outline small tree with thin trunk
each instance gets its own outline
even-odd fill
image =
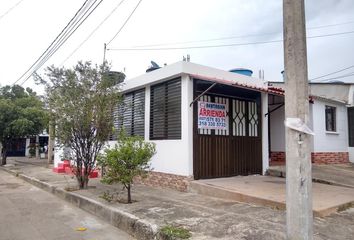
[[[55,119],[56,127],[56,139],[61,147],[69,147],[72,151],[72,156],[74,164],[74,172],[80,189],[87,188],[90,174],[94,170],[97,157],[113,130],[113,124],[112,111],[119,101],[119,84],[125,77],[123,73],[113,74],[109,71],[109,67],[106,63],[100,66],[94,66],[89,62],[80,62],[72,69],[49,67],[47,71],[48,80],[38,79],[43,84],[45,84],[47,94],[46,99],[52,115],[51,118]]]
[[[150,142],[145,142],[143,138],[136,136],[129,137],[124,135],[125,134],[120,134],[118,141],[114,148],[110,149],[106,149],[104,154],[100,157],[99,163],[106,168],[106,172],[104,176],[102,181],[108,184],[119,183],[123,184],[124,188],[127,189],[127,202],[132,204],[131,192],[131,188],[133,181],[136,176],[140,176],[144,177],[150,169],[149,161],[156,152],[155,148],[155,144]]]

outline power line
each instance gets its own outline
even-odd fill
[[[315,80],[328,76],[341,72],[347,70],[351,68],[354,68],[354,65],[350,66],[336,71],[334,72],[333,72],[323,75],[319,76],[315,78],[309,79],[311,81]]]
[[[209,45],[198,46],[182,47],[175,47],[155,48],[120,48],[108,49],[106,50],[117,51],[139,51],[160,50],[171,50],[192,49],[196,49],[211,48],[228,47],[239,46],[252,45],[265,44],[283,42],[283,40],[273,40],[269,41],[250,42],[242,43],[233,43],[229,44]],[[308,39],[326,37],[341,35],[354,33],[354,31],[350,31],[348,32],[343,32],[330,34],[320,35],[313,36],[307,37]]]
[[[138,7],[142,1],[143,0],[139,0],[139,1],[135,7],[126,20],[118,31],[113,37],[107,44],[108,45],[113,41],[122,30],[130,19]]]
[[[87,17],[87,16],[86,15],[91,9],[95,4],[98,0],[91,1],[91,3],[86,5],[83,9],[82,11],[67,29],[62,33],[60,37],[52,47],[46,55],[37,65],[35,70],[33,71],[37,71],[41,66],[43,66],[48,59],[55,54],[55,53],[70,37],[83,22],[84,21]],[[24,80],[26,81],[31,75],[30,75]],[[86,16],[86,18],[83,20],[82,19]]]
[[[335,80],[348,77],[354,76],[354,72],[353,72],[343,75],[331,78],[324,79],[320,80],[321,82]]]
[[[272,32],[256,34],[251,34],[234,36],[226,37],[215,38],[198,40],[185,41],[175,42],[165,43],[161,43],[145,45],[138,45],[130,47],[131,48],[139,48],[152,47],[161,46],[176,45],[192,43],[196,43],[207,42],[225,40],[235,39],[242,38],[256,37],[273,35],[283,33],[280,31],[276,31],[278,32]],[[325,25],[310,27],[307,28],[308,30],[315,29],[330,27],[354,23],[354,21],[347,21],[349,22],[344,22],[335,24]]]
[[[83,4],[62,30],[56,37],[43,53],[40,56],[30,67],[27,71],[22,74],[13,84],[15,84],[18,82],[32,69],[42,58],[50,49],[56,42],[66,30],[72,23],[77,17],[80,13],[81,11],[86,5],[89,0],[85,0],[85,1]]]
[[[48,60],[72,35],[85,21],[102,2],[103,0],[99,1],[95,6],[96,0],[92,3],[88,3],[88,0],[85,1],[85,2],[74,16],[67,25],[42,55],[37,60],[26,73],[20,78],[18,80],[22,79],[24,75],[33,69],[34,69],[21,84],[22,85],[28,80],[34,71],[36,71],[45,64]],[[91,8],[94,6],[93,10]]]
[[[354,23],[354,21],[350,21],[346,22],[338,23],[335,24],[323,25],[306,28],[309,29],[318,29],[322,28],[331,27],[337,26],[350,24]]]
[[[93,7],[97,0],[95,0],[93,4],[89,6],[89,7],[85,12],[75,24],[76,25],[71,26],[70,32],[66,32],[63,37],[59,40],[58,41],[55,47],[54,46],[44,59],[42,59],[40,63],[38,65],[35,70],[36,71],[46,63],[49,59],[49,58],[53,56],[57,51],[76,31],[85,21],[92,13],[102,2],[104,0],[100,0],[100,1],[92,10],[91,8]],[[28,77],[24,82],[28,80],[30,76],[28,76]],[[23,84],[22,82],[21,86]]]
[[[87,36],[85,40],[80,43],[70,54],[60,65],[63,65],[71,56],[77,52],[77,50],[81,48],[83,44],[85,44],[92,35],[105,23],[118,8],[125,0],[121,0],[109,14],[105,17],[103,21],[101,21],[99,25]]]
[[[156,48],[122,48],[108,49],[106,50],[115,51],[140,51],[159,50],[172,50],[191,49],[197,49],[210,48],[229,47],[236,46],[255,45],[262,44],[275,43],[282,42],[282,40],[274,40],[272,41],[264,41],[256,42],[238,43],[230,44],[210,45],[200,46],[180,47],[176,47]]]
[[[21,3],[25,0],[21,0],[19,1],[14,5],[8,9],[5,13],[0,16],[0,20],[8,14],[14,9]]]

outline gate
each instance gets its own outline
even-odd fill
[[[260,174],[262,171],[262,143],[261,134],[260,101],[250,99],[246,100],[237,98],[237,96],[227,97],[209,93],[200,98],[199,101],[214,103],[226,104],[226,119],[228,128],[226,130],[210,129],[198,129],[198,111],[196,105],[194,107],[194,159],[193,170],[195,179],[201,179],[221,177],[226,177],[239,175]]]

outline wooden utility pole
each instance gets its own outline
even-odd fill
[[[313,236],[312,190],[310,135],[286,127],[286,211],[287,233],[287,239],[292,240],[311,240]],[[294,118],[298,118],[306,125],[309,121],[309,99],[308,84],[307,61],[304,0],[283,0],[284,49],[285,71],[285,119]]]

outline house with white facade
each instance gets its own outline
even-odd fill
[[[268,110],[268,97],[267,86],[264,81],[253,77],[182,61],[147,73],[141,76],[125,81],[123,87],[124,101],[116,112],[116,128],[123,127],[128,134],[142,136],[148,141],[155,142],[157,152],[152,161],[153,171],[147,181],[184,190],[189,179],[200,179],[253,174],[264,174],[268,167],[268,118],[265,114]]]
[[[320,83],[310,82],[309,86],[310,102],[310,127],[314,133],[311,144],[312,156],[312,162],[316,164],[347,163],[349,160],[354,163],[354,110],[353,106],[354,86],[353,84],[340,83],[336,82],[332,83]],[[271,164],[278,164],[285,161],[285,132],[284,121],[285,117],[284,106],[284,98],[280,96],[276,97],[270,96],[269,106],[270,108],[270,137],[269,144]],[[284,88],[284,82],[271,82],[269,88],[275,87],[280,88]]]
[[[116,109],[114,116],[116,129],[123,128],[128,135],[138,135],[151,142],[155,142],[157,152],[151,161],[153,170],[144,183],[169,187],[185,191],[190,180],[258,174],[265,174],[270,164],[284,164],[285,160],[284,93],[284,83],[269,83],[251,76],[251,71],[246,69],[237,69],[229,72],[189,62],[181,61],[161,68],[155,67],[143,75],[124,81],[122,87],[123,101]],[[310,106],[310,127],[315,133],[312,143],[312,162],[317,163],[347,163],[352,151],[349,139],[354,143],[354,111],[347,109],[347,105],[353,105],[353,89],[349,86],[328,86],[333,91],[333,97],[327,95],[328,91],[311,83]],[[59,160],[57,151],[55,159],[56,165]],[[115,145],[114,137],[108,144]],[[348,128],[348,111],[351,120]],[[344,88],[347,94],[343,94]]]

